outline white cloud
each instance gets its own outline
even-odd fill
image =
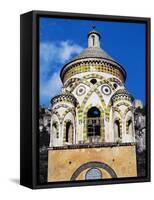
[[[42,62],[46,62],[47,63],[53,60],[55,55],[56,55],[57,51],[56,53],[56,49],[54,45],[54,44],[46,42],[42,43],[40,45],[40,58]]]
[[[80,45],[74,43],[68,40],[67,41],[53,42],[42,42],[40,45],[40,55],[41,61],[46,63],[48,64],[50,62],[58,63],[62,63],[62,64],[70,59],[72,55],[80,53],[83,49]]]
[[[44,81],[41,85],[40,91],[41,89],[40,93],[41,91],[41,96],[45,97],[50,100],[50,98],[51,98],[59,93],[62,86],[62,81],[61,83],[59,72],[55,72],[55,74],[54,72],[50,79],[45,82]]]
[[[74,42],[67,40],[68,41],[52,42],[42,42],[40,45],[40,94],[41,104],[45,102],[50,102],[50,99],[59,93],[62,86],[59,73],[61,68],[63,67],[63,64],[70,60],[73,55],[78,54],[84,49],[79,45],[74,43]]]
[[[79,54],[83,49],[82,47],[69,41],[63,41],[65,42],[61,42],[60,47],[61,45],[60,53],[59,57],[60,57],[61,62],[64,62],[70,59],[73,54]]]

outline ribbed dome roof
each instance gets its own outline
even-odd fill
[[[102,49],[98,47],[89,47],[84,50],[78,55],[71,60],[72,61],[79,60],[77,59],[92,58],[101,58],[108,59],[114,61],[114,59],[110,56]]]
[[[74,97],[75,96],[69,93],[62,93],[62,94],[55,96],[51,99],[51,103],[52,105],[58,102],[63,102],[65,100],[74,104],[76,103],[76,98]]]
[[[100,36],[99,32],[95,31],[95,29],[94,29],[88,33],[88,48],[84,49],[80,54],[76,56],[71,60],[67,63],[65,64],[61,70],[60,74],[62,81],[64,80],[64,76],[67,71],[71,68],[75,66],[76,63],[81,62],[94,61],[94,62],[98,60],[99,63],[104,62],[108,63],[114,67],[121,72],[118,72],[122,75],[122,79],[119,74],[119,78],[120,78],[125,81],[126,77],[126,72],[122,66],[117,62],[100,47]],[[73,73],[72,71],[71,73]]]
[[[134,99],[132,95],[125,89],[120,89],[116,91],[112,97],[113,98],[116,96],[124,96],[122,95],[127,96],[131,97],[132,101]]]

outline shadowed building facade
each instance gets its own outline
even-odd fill
[[[48,182],[57,181],[100,179],[122,177],[132,177],[137,176],[136,165],[135,137],[134,120],[134,110],[133,97],[126,89],[124,85],[126,78],[126,72],[122,66],[105,52],[104,50],[100,48],[100,41],[101,37],[99,33],[93,29],[92,31],[88,33],[88,48],[86,49],[64,66],[61,70],[60,76],[63,84],[63,87],[60,95],[54,97],[51,101],[51,116],[50,139],[50,143],[48,151]]]

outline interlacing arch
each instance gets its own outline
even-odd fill
[[[119,113],[121,120],[123,116],[122,114],[122,111],[117,107],[113,107],[113,112],[118,112],[118,115]]]
[[[86,79],[82,78],[71,78],[70,81],[69,79],[65,85],[66,88],[67,86],[68,88],[69,84],[73,83],[73,87],[72,85],[71,90],[72,92],[77,86],[78,85],[82,83],[90,87],[91,87],[91,83],[89,83]]]
[[[100,85],[106,84],[110,86],[113,92],[114,90],[115,92],[115,89],[111,83],[109,83],[111,82],[105,79],[103,80],[102,80],[97,83],[97,87],[102,86]]]
[[[79,116],[80,118],[80,113],[82,113],[86,103],[87,103],[87,102],[89,98],[92,94],[93,92],[97,92],[96,93],[99,97],[101,101],[103,107],[106,108],[106,105],[102,95],[98,89],[97,90],[97,85],[95,86],[88,92],[83,101],[80,107],[80,110],[77,112],[79,112]]]
[[[113,91],[115,90],[111,83],[108,81],[104,79],[103,81],[100,81],[94,85],[93,86],[89,92],[88,92],[81,105],[81,108],[82,110],[85,105],[87,101],[93,92],[95,91],[99,97],[103,105],[103,107],[106,107],[105,100],[104,102],[103,96],[98,89],[99,86],[103,84],[107,84],[111,87]]]
[[[117,108],[118,107],[122,105],[129,106],[131,105],[126,102],[121,102],[117,104]]]
[[[97,74],[91,74],[87,75],[80,79],[76,78],[74,78],[74,82],[76,80],[77,80],[71,89],[72,92],[77,86],[77,85],[81,84],[81,83],[86,85],[90,87],[91,88],[89,92],[86,95],[80,107],[79,103],[77,106],[79,117],[80,121],[82,117],[83,108],[84,110],[85,105],[87,102],[89,98],[92,94],[93,92],[97,92],[96,93],[100,99],[101,103],[102,101],[102,106],[104,107],[106,115],[106,117],[109,121],[109,115],[111,107],[111,105],[110,107],[111,101],[107,107],[106,105],[102,94],[98,89],[98,87],[104,84],[108,84],[114,92],[115,89],[111,83],[110,80],[116,80],[114,79],[106,79],[102,76]],[[93,84],[88,82],[85,78],[96,78],[101,79],[101,80],[97,82],[97,83],[93,85]],[[73,81],[73,79],[72,79],[70,80],[69,81],[69,82]]]
[[[86,80],[81,79],[77,81],[76,81],[72,87],[71,88],[71,93],[79,84],[83,84],[88,86],[91,87],[91,84]]]
[[[100,79],[95,85],[99,86],[98,87],[103,84],[107,84],[112,88],[113,92],[115,89],[110,82],[110,80],[109,79],[105,79],[104,76],[97,74],[90,74],[85,76],[84,75],[83,79],[96,78]],[[91,83],[90,86],[92,85]]]
[[[63,121],[65,117],[70,111],[72,113],[75,118],[75,109],[74,108],[70,108],[68,109],[63,113],[62,117]]]
[[[64,86],[67,87],[70,85],[68,84],[74,83],[80,81],[80,78],[72,78],[68,80]]]
[[[105,79],[104,76],[97,74],[87,74],[89,75],[85,75],[83,78],[83,79],[96,78],[101,79],[101,80]]]
[[[55,110],[60,108],[61,107],[66,108],[70,107],[68,105],[64,104],[59,104],[61,105],[56,105],[58,106],[54,107]]]
[[[124,115],[125,118],[126,116],[126,115],[128,112],[133,110],[133,109],[132,105],[131,107],[129,107],[125,110]]]
[[[89,81],[85,79],[86,80],[82,79],[81,82],[82,83],[90,87],[91,87],[91,83],[87,82]]]
[[[65,86],[67,87],[71,82],[75,82],[71,88],[71,92],[80,84],[84,84],[91,88],[91,87],[95,87],[96,89],[96,85],[98,87],[104,84],[106,84],[110,86],[113,92],[114,90],[115,92],[115,88],[114,87],[109,80],[110,79],[106,79],[102,76],[97,74],[90,74],[88,75],[87,75],[80,79],[78,78],[73,78],[69,80]],[[96,78],[101,79],[94,85],[87,80],[85,79],[88,78]]]
[[[124,85],[123,84],[121,81],[116,78],[112,77],[108,78],[107,80],[111,82],[115,82],[120,86]]]
[[[98,109],[99,109],[99,110],[101,114],[100,120],[102,121],[100,121],[101,127],[101,138],[103,142],[105,138],[104,120],[104,112],[103,107],[98,104],[94,105],[91,104],[89,105],[85,108],[84,107],[83,114],[83,119],[82,117],[84,125],[83,136],[83,140],[86,141],[87,139],[87,113],[90,108],[95,107]]]
[[[59,120],[60,122],[61,120],[61,118],[59,113],[57,112],[59,111],[53,110],[52,113],[52,115],[55,114]]]
[[[78,103],[76,107],[78,111],[79,109],[80,111],[80,104]]]
[[[109,104],[105,109],[105,117],[106,121],[109,121],[111,108],[111,104]]]

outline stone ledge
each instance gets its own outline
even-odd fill
[[[75,149],[90,148],[95,148],[108,147],[112,147],[110,148],[114,147],[127,146],[134,146],[137,144],[134,142],[130,142],[132,143],[112,143],[96,144],[82,144],[74,145],[76,144],[72,145],[62,146],[53,147],[49,147],[48,150],[60,150]]]

